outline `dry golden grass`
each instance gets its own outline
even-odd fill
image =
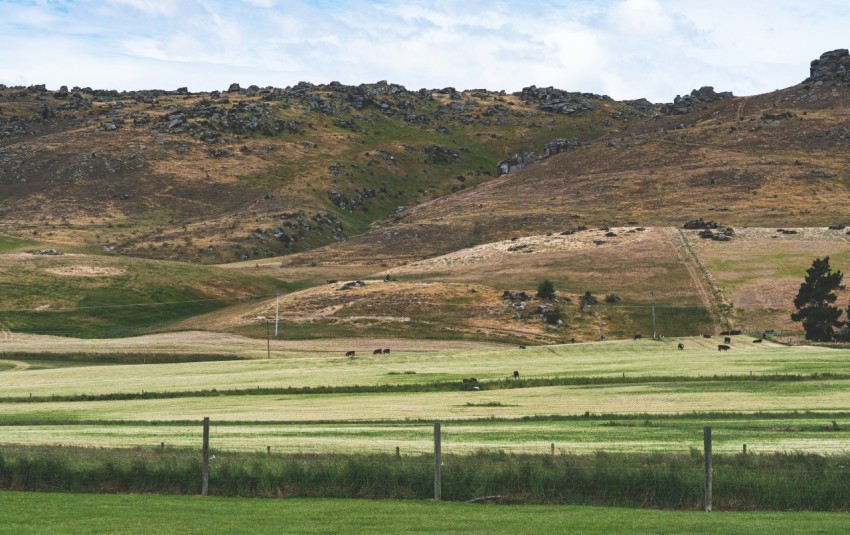
[[[843,230],[829,230],[825,228],[796,228],[798,233],[793,235],[782,234],[775,228],[744,228],[738,230],[733,242],[719,242],[698,239],[691,231],[689,240],[698,256],[709,271],[713,282],[722,293],[724,301],[734,305],[736,312],[734,319],[741,328],[752,331],[764,329],[799,330],[801,326],[791,321],[790,316],[794,309],[793,300],[813,259],[829,256],[832,269],[846,272],[850,267],[850,236]],[[838,307],[844,308],[850,292],[839,292]]]

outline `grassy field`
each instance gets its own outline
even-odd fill
[[[266,297],[292,287],[277,279],[258,277],[229,270],[179,263],[72,254],[57,256],[42,256],[20,253],[0,255],[0,284],[4,288],[0,300],[0,326],[10,331],[93,338],[131,336],[163,328],[178,321],[258,296]]]
[[[701,449],[703,425],[713,426],[714,452],[730,454],[741,452],[745,443],[749,453],[806,452],[825,454],[847,453],[850,433],[850,413],[709,414],[668,417],[661,415],[622,415],[522,420],[491,420],[442,422],[443,452],[466,455],[481,451],[501,451],[509,453],[550,453],[553,444],[556,453],[587,454],[600,451],[635,453],[681,453]],[[221,422],[214,420],[211,425],[212,449],[219,456],[228,452],[266,452],[269,447],[276,454],[310,453],[323,454],[394,453],[398,447],[402,456],[425,454],[433,450],[433,427],[427,422],[296,423],[292,424],[271,423]],[[199,449],[201,442],[200,422],[135,423],[124,421],[33,423],[24,419],[16,425],[11,418],[2,423],[3,443],[25,445],[58,444],[83,447],[123,448],[136,447],[157,452],[164,443],[166,452],[176,449]]]
[[[509,506],[430,502],[311,499],[278,500],[135,495],[96,495],[5,492],[0,494],[0,534],[51,534],[56,533],[185,534],[219,532],[238,533],[370,534],[375,533],[464,533],[514,533],[543,534],[579,533],[604,535],[642,533],[699,534],[731,533],[760,535],[766,532],[780,532],[789,534],[842,533],[846,532],[846,514],[832,513],[743,512],[710,514],[695,512],[564,506]]]
[[[429,451],[429,421],[446,421],[446,449],[466,453],[484,449],[542,453],[554,442],[558,451],[683,451],[699,446],[702,425],[717,426],[717,451],[736,452],[746,443],[754,451],[790,451],[833,452],[846,451],[850,384],[850,350],[808,346],[787,346],[768,341],[754,345],[747,336],[736,336],[729,352],[717,352],[715,339],[700,338],[607,342],[519,348],[490,348],[472,344],[452,351],[448,346],[401,346],[388,355],[343,356],[341,348],[351,341],[327,340],[314,349],[277,341],[269,359],[141,364],[133,352],[136,364],[97,363],[96,341],[78,341],[74,350],[89,349],[85,360],[64,361],[61,353],[34,354],[30,361],[23,349],[42,338],[4,343],[18,350],[0,372],[0,417],[4,443],[92,445],[194,447],[198,442],[197,421],[209,416],[214,423],[215,447],[223,450],[311,452],[393,451],[397,445],[406,453]],[[181,338],[174,334],[106,342],[108,348],[156,348],[157,354],[179,353]],[[263,356],[255,341],[234,337],[204,335],[191,347],[206,349],[219,345],[245,356]],[[507,379],[513,370],[521,370],[521,380]],[[469,377],[480,379],[477,385],[460,381]]]
[[[738,327],[751,332],[770,328],[785,329],[799,329],[799,324],[792,323],[789,316],[793,311],[793,299],[814,259],[829,256],[832,269],[847,273],[850,268],[850,240],[844,231],[810,228],[796,229],[797,234],[787,235],[779,233],[773,228],[744,228],[737,231],[734,244],[694,238],[690,239],[695,252],[711,274],[713,284],[721,293],[725,302],[734,305],[732,318]],[[839,292],[838,308],[845,308],[849,293]]]
[[[251,360],[162,364],[62,367],[58,369],[33,369],[0,373],[0,399],[9,397],[81,395],[141,392],[185,392],[216,388],[219,392],[236,389],[340,386],[421,385],[455,381],[472,376],[484,381],[501,381],[517,370],[522,378],[641,377],[713,377],[781,374],[850,373],[850,350],[805,346],[787,346],[772,342],[753,344],[747,336],[734,337],[730,352],[717,351],[718,339],[695,338],[631,341],[618,341],[542,346],[502,348],[466,342],[423,342],[386,339],[368,341],[348,340],[328,340],[320,342],[271,342],[271,359],[267,359],[266,342],[231,336],[185,333],[107,341],[64,341],[39,337],[0,343],[0,350],[16,354],[13,361],[25,368],[29,363],[26,351],[36,352],[31,359],[39,363],[39,353],[83,353],[96,356],[99,351],[143,356],[146,352],[177,355],[187,352],[206,354],[229,354]],[[392,348],[391,355],[372,355],[373,347]],[[356,358],[344,357],[347,349],[356,350]],[[686,350],[678,350],[676,344],[684,343]]]

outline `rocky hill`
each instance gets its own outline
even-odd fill
[[[850,195],[850,85],[846,75],[847,49],[827,53],[812,63],[811,74],[802,84],[763,95],[736,97],[705,87],[652,111],[651,117],[621,125],[575,148],[456,193],[429,201],[377,224],[373,231],[332,246],[326,256],[345,258],[373,258],[396,264],[481,243],[525,235],[568,232],[571,228],[628,225],[682,227],[685,222],[702,218],[734,227],[821,227],[850,224],[847,202]],[[316,254],[291,257],[286,262],[315,260]]]
[[[0,330],[103,336],[168,329],[212,329],[264,337],[281,289],[285,333],[294,338],[386,336],[439,339],[480,339],[538,343],[631,336],[648,328],[648,296],[658,304],[658,331],[670,336],[729,330],[795,329],[788,316],[794,291],[813,256],[831,256],[838,270],[850,265],[848,141],[850,130],[850,53],[838,49],[816,59],[803,83],[770,94],[740,97],[705,86],[662,105],[531,86],[514,94],[481,90],[411,90],[384,82],[357,86],[300,84],[288,88],[230,86],[226,91],[198,94],[187,90],[118,92],[86,88],[0,87],[0,244],[9,291],[0,297]],[[127,303],[126,289],[134,280],[151,313],[132,307],[118,315],[111,305]],[[126,259],[119,255],[227,264],[224,269]],[[559,293],[551,303],[532,296],[543,279],[552,280]],[[163,274],[174,284],[160,289]],[[196,303],[220,303],[201,310]],[[51,314],[71,314],[60,322]]]
[[[616,102],[607,97],[532,86],[515,95],[483,90],[458,91],[452,88],[413,91],[384,81],[356,86],[300,84],[284,88],[231,85],[227,90],[193,94],[187,89],[122,92],[75,87],[50,90],[42,86],[0,88],[0,233],[84,246],[91,251],[211,263],[260,258],[314,249],[365,232],[371,223],[427,201],[475,186],[521,165],[502,163],[521,159],[523,164],[575,147],[614,128],[643,120],[654,108]]]
[[[704,86],[661,106],[642,100],[618,102],[604,96],[531,86],[514,94],[481,90],[411,90],[385,81],[357,86],[300,84],[284,88],[231,85],[227,90],[193,94],[188,89],[121,92],[86,88],[0,87],[0,233],[86,247],[90,251],[211,263],[294,255],[293,260],[312,261],[325,256],[413,260],[515,235],[562,232],[577,225],[675,225],[701,217],[735,226],[821,226],[847,222],[846,199],[850,186],[846,155],[850,97],[847,50],[835,50],[812,62],[808,79],[799,85],[764,95],[739,97]]]

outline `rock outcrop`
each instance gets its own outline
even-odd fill
[[[819,59],[812,60],[810,67],[810,76],[802,82],[804,83],[837,80],[845,82],[850,82],[850,52],[846,49],[837,49],[822,54]]]
[[[731,91],[716,93],[712,86],[704,86],[699,89],[695,89],[688,95],[683,96],[677,95],[673,103],[662,104],[661,112],[666,115],[677,115],[691,113],[703,108],[705,104],[734,97]]]
[[[552,87],[540,88],[533,85],[524,88],[520,93],[513,93],[527,103],[537,103],[540,110],[555,113],[570,115],[578,113],[585,110],[591,110],[595,108],[591,100],[611,100],[610,97],[588,93],[583,93],[569,92]]]
[[[576,149],[580,147],[580,142],[576,139],[569,139],[559,138],[548,142],[544,146],[544,155],[541,157],[532,152],[515,154],[510,157],[498,162],[499,176],[514,172],[527,166],[536,161],[547,158],[556,154]]]

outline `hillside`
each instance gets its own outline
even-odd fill
[[[848,135],[850,128],[850,81],[846,74],[849,54],[842,50],[823,54],[802,84],[765,95],[738,97],[705,87],[663,105],[530,86],[517,94],[479,90],[411,90],[384,82],[357,86],[300,84],[285,89],[231,86],[227,91],[198,94],[186,90],[130,92],[0,87],[0,254],[0,275],[17,289],[0,299],[1,320],[19,331],[50,332],[54,309],[66,310],[67,332],[85,336],[116,336],[158,330],[205,329],[265,337],[265,325],[256,318],[272,314],[273,294],[281,291],[283,330],[287,339],[371,337],[545,343],[651,334],[650,293],[656,304],[658,333],[681,337],[732,328],[796,330],[788,318],[793,295],[813,257],[831,255],[837,269],[850,270]],[[214,306],[176,306],[136,324],[131,313],[76,313],[87,306],[220,299]],[[543,279],[554,281],[559,297],[546,301],[532,297]],[[24,251],[53,247],[79,257],[28,257]],[[223,264],[218,268],[130,259],[126,256]],[[128,294],[119,292],[136,270],[145,272]],[[584,307],[586,291],[598,302]],[[81,270],[97,276],[81,280]]]
[[[498,163],[510,154],[544,150],[546,143],[564,138],[549,151],[567,150],[604,133],[613,125],[638,121],[649,108],[616,102],[607,97],[531,87],[516,95],[482,90],[458,91],[452,88],[412,91],[398,85],[382,82],[357,86],[300,84],[285,88],[231,87],[224,92],[192,93],[185,89],[124,92],[78,88],[51,91],[42,86],[0,88],[0,232],[116,254],[209,263],[253,259],[308,250],[365,232],[371,223],[415,205],[483,182],[498,174]]]
[[[846,207],[850,194],[850,83],[835,79],[812,81],[766,95],[717,98],[708,102],[692,101],[691,106],[668,107],[648,119],[623,126],[573,150],[556,155],[485,183],[420,205],[376,226],[371,232],[333,246],[321,256],[374,258],[389,262],[402,262],[448,252],[474,244],[531,234],[558,233],[576,226],[680,226],[699,217],[735,227],[824,227],[834,224],[850,224],[850,212]],[[319,258],[303,254],[302,259]]]

